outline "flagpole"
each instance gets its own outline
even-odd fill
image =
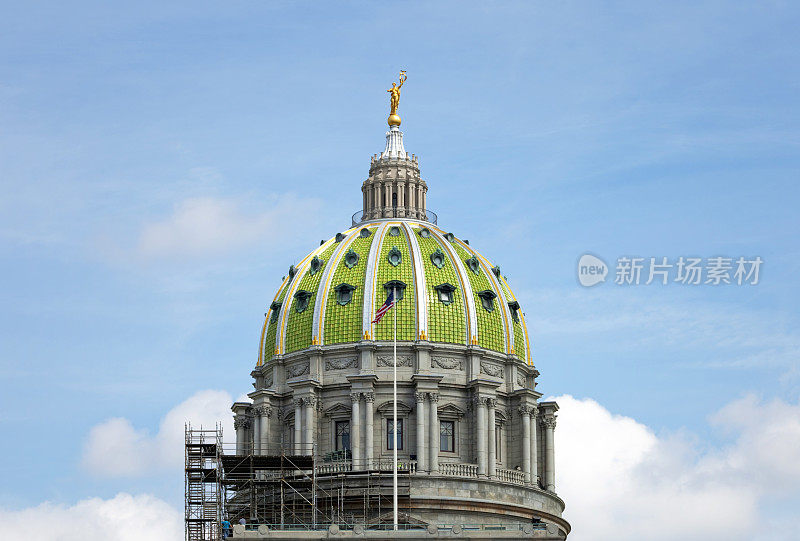
[[[398,443],[397,436],[398,432],[397,405],[397,331],[396,327],[397,319],[397,306],[396,288],[393,286],[393,300],[394,304],[393,311],[393,428],[393,460],[394,464],[393,469],[393,502],[394,530],[398,531],[398,447]]]

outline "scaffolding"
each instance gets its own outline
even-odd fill
[[[186,541],[217,541],[221,536],[220,526],[223,515],[222,487],[220,482],[219,467],[222,450],[222,428],[218,424],[214,430],[204,429],[193,429],[188,422],[185,426],[185,533]]]
[[[351,459],[338,457],[319,457],[313,444],[306,449],[290,445],[278,444],[257,454],[230,446],[231,453],[225,453],[221,427],[211,430],[193,429],[186,424],[186,541],[218,541],[221,537],[221,521],[226,519],[234,525],[242,519],[252,530],[263,524],[273,530],[309,530],[324,529],[335,523],[342,529],[352,529],[358,525],[366,529],[384,529],[392,525],[392,461],[376,460],[370,468],[353,471]],[[400,465],[398,492],[401,506],[401,521],[405,527],[423,526],[412,522],[404,511],[408,508],[410,489],[409,466]]]

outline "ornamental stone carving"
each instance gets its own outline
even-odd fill
[[[304,397],[300,399],[301,403],[305,406],[311,407],[313,408],[316,404],[316,397],[310,396],[306,397]]]
[[[377,363],[376,363],[378,367],[390,367],[394,366],[393,356],[389,355],[378,355],[377,358]],[[407,355],[397,355],[397,367],[412,367],[411,357]]]
[[[486,406],[488,402],[488,398],[486,397],[476,397],[475,400],[474,398],[475,402],[478,406]]]
[[[360,402],[361,394],[362,393],[354,392],[349,394],[351,401],[351,402],[356,403]]]
[[[488,375],[495,378],[504,379],[504,373],[503,367],[489,362],[482,361],[480,364],[480,373]]]
[[[437,356],[431,356],[431,365],[434,367],[443,369],[448,370],[464,370],[464,364],[463,360],[458,358]]]
[[[416,402],[421,403],[425,401],[426,397],[426,393],[422,392],[416,392],[414,393]]]
[[[325,370],[328,371],[338,370],[342,370],[359,367],[358,358],[354,356],[352,357],[345,357],[329,359],[326,359],[325,364]]]
[[[497,404],[497,399],[495,398],[487,398],[487,406],[492,409],[496,408]]]
[[[262,405],[254,408],[254,413],[259,416],[264,417],[270,417],[271,415],[272,409],[270,406],[266,405]]]
[[[530,415],[532,413],[533,409],[531,406],[527,405],[521,405],[523,406],[519,406],[518,410],[521,415],[524,416]]]
[[[429,400],[433,403],[437,403],[439,399],[439,394],[434,392],[429,392],[428,395]]]
[[[287,373],[290,378],[292,378],[307,374],[309,374],[310,368],[310,364],[308,360],[303,362],[297,363],[292,365],[287,368]]]
[[[556,417],[552,416],[547,416],[549,417],[543,417],[542,420],[542,424],[547,428],[551,429],[555,429],[556,425]]]
[[[251,428],[252,424],[251,419],[245,417],[242,417],[234,419],[234,426],[235,430],[245,429],[246,430]]]
[[[268,388],[272,386],[274,382],[273,379],[273,374],[270,370],[269,374],[264,377],[264,388]]]
[[[526,387],[527,381],[525,374],[517,372],[517,382],[518,386],[522,387]]]
[[[373,403],[375,398],[374,392],[365,392],[361,394],[363,394],[366,403]]]

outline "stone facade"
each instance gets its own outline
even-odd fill
[[[558,526],[560,535],[566,535],[570,526],[560,517],[565,505],[555,494],[553,435],[558,404],[538,401],[542,395],[533,389],[538,372],[520,359],[477,347],[419,341],[398,347],[398,418],[402,420],[402,436],[398,450],[399,460],[412,470],[409,515],[417,521],[442,523],[530,523],[533,518]],[[289,448],[295,453],[323,456],[336,450],[336,421],[349,421],[351,459],[346,467],[352,472],[371,470],[392,459],[388,426],[392,413],[392,343],[363,340],[353,344],[313,347],[300,352],[278,356],[253,371],[255,391],[249,394],[254,403],[236,403],[233,407],[237,437],[237,453],[276,454]],[[452,450],[442,450],[441,432],[443,420],[454,428]]]

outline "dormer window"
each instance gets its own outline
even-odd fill
[[[298,290],[294,295],[294,307],[296,312],[301,313],[306,310],[309,304],[312,294],[311,292],[303,290]]]
[[[479,262],[475,256],[474,256],[466,260],[465,259],[465,264],[474,274],[479,274],[480,270],[480,267]]]
[[[423,228],[419,230],[419,236],[423,238],[429,238],[431,235],[431,231],[427,228]]]
[[[347,268],[353,268],[358,263],[359,259],[359,255],[351,249],[344,255],[344,263]]]
[[[338,285],[334,288],[336,296],[337,303],[342,306],[347,305],[351,301],[353,296],[353,292],[356,288],[356,287],[346,283],[343,283]]]
[[[341,233],[337,233],[335,237],[335,242],[338,243],[345,239],[345,235]]]
[[[484,309],[490,312],[494,311],[494,300],[497,296],[493,291],[489,290],[484,290],[477,293],[481,300]]]
[[[519,323],[520,321],[519,314],[520,306],[517,301],[507,302],[511,312],[512,318],[515,323]]]
[[[444,237],[445,239],[450,242],[453,242],[455,238],[454,234],[449,232],[444,235]]]
[[[318,272],[322,266],[324,262],[319,257],[315,256],[311,261],[309,268],[309,272],[312,276]]]
[[[369,229],[365,228],[364,228],[360,230],[359,234],[361,238],[365,238],[370,236],[371,235],[371,231]]]
[[[454,295],[456,288],[452,285],[448,283],[444,283],[433,287],[437,294],[439,301],[446,305],[450,305],[453,301]]]
[[[277,322],[282,303],[280,302],[273,302],[270,306],[270,312],[271,310],[270,319],[270,324],[273,324]]]
[[[404,282],[397,280],[391,280],[393,281],[386,282],[383,286],[387,294],[394,289],[396,292],[396,301],[399,301],[403,299],[405,290],[407,286]]]
[[[389,230],[388,234],[390,235],[388,236],[396,237],[400,236],[400,231],[399,227],[395,226],[392,226]]]
[[[296,269],[295,269],[294,265],[290,265],[288,273],[288,277],[290,281],[292,280],[296,273]]]
[[[402,255],[400,251],[397,246],[393,246],[389,252],[387,256],[388,261],[392,266],[396,267],[401,264],[402,260]]]
[[[492,268],[492,271],[498,279],[501,277],[501,270],[499,266],[496,266]]]
[[[445,261],[445,254],[438,247],[435,252],[430,255],[430,259],[434,266],[440,269],[443,268]]]

